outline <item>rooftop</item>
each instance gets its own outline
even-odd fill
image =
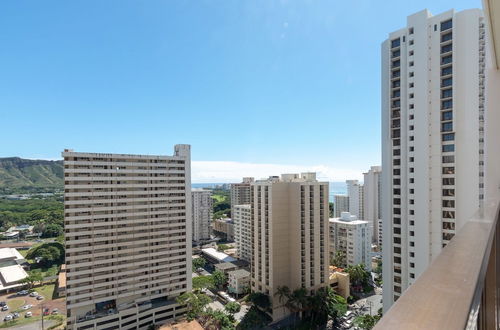
[[[232,269],[236,267],[238,267],[237,266],[230,262],[224,262],[216,264],[213,266],[219,269],[225,270],[226,269]]]
[[[233,276],[237,278],[242,278],[250,276],[250,272],[246,271],[248,270],[241,269],[237,269],[239,270],[236,270],[228,272],[228,273],[229,276]]]
[[[5,285],[13,284],[27,277],[28,275],[24,269],[19,265],[10,265],[12,266],[8,266],[0,268],[0,275],[2,278],[2,284]]]
[[[6,259],[10,260],[10,259],[14,260],[19,259],[24,259],[24,257],[14,248],[0,248],[0,261],[2,261]]]
[[[222,262],[230,262],[238,260],[222,252],[220,252],[213,248],[204,248],[206,249],[202,249],[202,252],[211,257]]]

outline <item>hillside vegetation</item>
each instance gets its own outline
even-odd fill
[[[54,189],[63,189],[63,165],[62,161],[37,160],[24,159],[17,157],[10,157],[8,158],[0,158],[0,194],[4,194],[46,192],[52,192]]]

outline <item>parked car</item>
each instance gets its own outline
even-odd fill
[[[16,294],[18,295],[22,295],[20,296],[24,295],[27,295],[29,292],[26,290],[21,290],[23,291],[20,291]]]
[[[9,309],[8,305],[3,305],[5,306],[2,306],[1,310],[3,311],[7,311]]]
[[[11,315],[7,315],[4,317],[4,321],[11,321],[13,319]]]
[[[41,295],[39,295],[35,298],[38,300],[42,300],[45,298]]]
[[[49,309],[47,308],[45,308],[43,312],[44,317],[45,316],[50,315]]]
[[[32,306],[31,304],[26,304],[28,305],[25,305],[21,308],[24,310],[30,309]]]
[[[12,315],[13,319],[19,318],[20,314],[18,312],[14,312]]]
[[[30,311],[29,311],[25,313],[25,317],[28,318],[32,316],[32,312]]]
[[[2,307],[6,305],[6,302],[4,301],[0,301],[0,307]]]
[[[52,314],[55,314],[53,315],[58,314],[58,308],[54,308],[52,312]]]
[[[30,293],[29,296],[34,297],[38,296],[39,294],[35,291],[34,291]]]

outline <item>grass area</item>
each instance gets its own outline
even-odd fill
[[[18,252],[24,257],[26,257],[27,253],[28,253],[29,249],[22,250],[18,249]]]
[[[212,198],[217,202],[221,202],[225,201],[225,199],[226,197],[222,195],[219,195],[216,194],[212,195]]]
[[[43,296],[44,296],[45,299],[50,300],[53,298],[54,291],[55,287],[55,284],[47,284],[49,285],[44,285],[40,287],[35,288],[35,292],[36,291]]]
[[[20,309],[25,303],[26,301],[23,299],[11,299],[6,301],[9,308],[9,311],[16,311]]]
[[[39,316],[27,318],[24,317],[24,315],[23,313],[20,317],[20,318],[10,321],[6,322],[2,322],[0,325],[0,328],[8,328],[10,327],[23,325],[35,322],[41,320],[41,316]]]
[[[60,326],[64,323],[65,319],[66,318],[62,315],[49,315],[51,316],[47,316],[46,319],[51,320],[57,321],[56,322],[56,324],[48,328],[49,329],[54,329]]]

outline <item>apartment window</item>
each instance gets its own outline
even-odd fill
[[[401,56],[400,55],[400,50],[399,49],[392,52],[392,56],[393,58]]]
[[[399,247],[394,247],[393,251],[395,252],[393,253],[401,254],[401,248]]]
[[[445,111],[443,112],[442,112],[441,116],[441,120],[444,121],[452,120],[453,118],[453,112],[451,111]]]
[[[414,141],[414,136],[409,136],[409,141]]]
[[[396,185],[400,185],[400,179],[393,179],[393,184]]]
[[[452,28],[452,19],[449,19],[449,20],[441,22],[440,30],[443,31],[445,31]]]
[[[448,66],[446,67],[441,69],[441,76],[444,76],[452,74],[452,66]]]
[[[443,178],[442,181],[443,185],[454,185],[455,183],[454,178]]]
[[[394,129],[392,132],[392,138],[399,138],[400,136],[400,129]]]
[[[409,64],[410,67],[413,67],[414,66],[414,62],[412,61],[410,61]]]
[[[414,151],[414,147],[412,146],[410,146],[409,149],[410,152],[413,152]]]
[[[392,88],[396,88],[400,87],[400,80],[396,80],[392,82]]]
[[[455,230],[455,223],[451,222],[443,222],[442,225],[442,229],[447,230]]]
[[[414,236],[414,231],[410,231],[410,236]]]
[[[442,162],[445,163],[454,163],[454,155],[449,155],[445,156],[442,156]]]
[[[414,87],[414,83],[412,82],[410,83],[409,84],[409,88],[413,88]]]
[[[445,134],[442,134],[442,141],[453,141],[454,139],[454,133],[449,133]]]
[[[441,59],[441,65],[452,63],[452,55],[448,55],[443,57]]]
[[[412,114],[410,114],[409,117],[410,120],[413,120],[414,119],[414,115]]]
[[[409,96],[409,98],[412,98],[410,99],[414,98],[414,94],[412,93],[410,93]]]
[[[394,159],[393,161],[393,165],[397,166],[400,165],[400,159]]]
[[[394,198],[393,200],[393,204],[398,205],[402,204],[401,203],[400,198]]]
[[[394,262],[395,263],[397,263],[401,264],[401,258],[396,256],[393,258]]]
[[[411,36],[414,32],[414,28],[412,27],[410,28],[409,29],[409,33]]]
[[[398,38],[391,41],[391,48],[399,47],[400,45],[400,38]]]
[[[409,188],[409,193],[412,194],[414,194],[414,190],[412,187],[410,190]]]
[[[414,183],[414,178],[410,178],[409,181],[410,183]]]
[[[399,215],[401,214],[401,209],[399,208],[394,208],[393,211],[394,214]]]
[[[401,238],[399,237],[394,237],[393,240],[394,243],[397,244],[401,244]]]
[[[453,123],[451,122],[446,122],[441,124],[441,131],[444,132],[449,132],[453,130]]]
[[[409,109],[414,109],[414,104],[409,104]]]
[[[410,172],[410,173],[414,173],[414,168],[412,167],[409,168]]]
[[[409,202],[409,204],[413,205],[414,204],[414,200],[412,199],[410,199]]]
[[[400,67],[400,60],[396,60],[392,62],[392,68]]]
[[[409,162],[414,162],[414,157],[409,157]]]
[[[441,109],[449,109],[453,107],[453,100],[451,99],[447,100],[445,100],[441,102]]]
[[[448,197],[452,197],[456,195],[455,194],[454,189],[443,189],[442,192],[442,196]]]
[[[442,172],[442,174],[454,174],[455,172],[454,167],[443,167]]]
[[[412,209],[410,209],[409,212],[410,215],[414,215],[414,210]],[[413,221],[410,221],[410,223],[411,225]]]
[[[442,211],[442,217],[446,219],[455,219],[455,211]]]
[[[409,77],[414,77],[414,72],[412,71],[413,72],[409,72]]]
[[[452,50],[452,45],[451,43],[446,45],[445,45],[441,47],[441,54],[448,53],[446,52],[451,52]]]
[[[452,208],[455,207],[455,201],[453,200],[443,200],[442,203],[442,207]]]
[[[393,90],[392,97],[393,98],[400,97],[400,90],[395,90],[394,92]]]
[[[452,86],[453,81],[451,77],[443,79],[442,79],[441,83],[441,87],[445,87]]]
[[[399,218],[393,218],[393,224],[398,225],[402,224],[401,223],[401,219]]]
[[[400,154],[400,149],[394,149],[393,152],[394,157],[395,156],[399,156]]]
[[[415,274],[414,273],[410,273],[410,278],[414,279],[415,278]]]
[[[445,240],[451,240],[454,236],[454,234],[452,233],[443,233],[442,235],[442,239]]]
[[[443,34],[441,37],[441,42],[445,42],[451,40],[452,38],[452,32],[448,32],[450,33]]]
[[[414,125],[410,125],[409,128],[410,131],[413,131],[414,129]]]
[[[392,78],[395,78],[400,77],[400,71],[399,69],[392,72]]]
[[[451,152],[455,151],[455,146],[454,144],[451,144],[447,145],[443,145],[442,148],[442,152]]]
[[[414,40],[412,39],[410,40],[409,41],[409,45],[413,45],[414,44]]]
[[[409,56],[413,56],[414,54],[414,50],[410,50],[409,52]]]
[[[394,100],[392,103],[392,108],[395,108],[400,107],[400,100]]]
[[[400,170],[398,169],[393,169],[393,175],[400,175]]]
[[[415,246],[415,242],[414,241],[410,241],[410,247],[414,247]]]
[[[434,31],[437,31],[437,24],[434,24]]]

